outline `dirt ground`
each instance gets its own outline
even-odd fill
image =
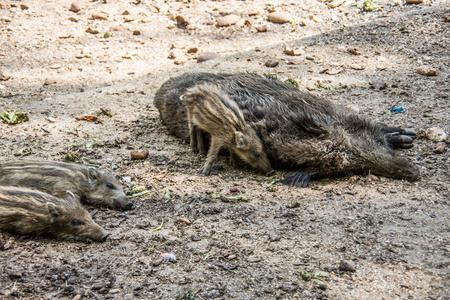
[[[362,12],[363,3],[348,1],[334,9],[316,0],[294,1],[117,1],[81,1],[81,10],[77,13],[68,10],[72,1],[36,0],[32,1],[0,1],[0,110],[19,109],[28,113],[30,120],[17,125],[0,124],[0,162],[21,159],[70,160],[101,167],[117,175],[129,195],[146,188],[150,193],[133,199],[136,208],[127,212],[89,207],[94,219],[112,234],[106,243],[81,243],[0,233],[0,299],[312,299],[450,299],[450,224],[449,215],[450,159],[447,140],[440,155],[433,151],[437,143],[426,138],[424,131],[436,126],[450,134],[450,22],[444,16],[450,12],[447,1],[426,1],[422,4],[408,5],[400,1],[377,1],[380,10]],[[217,174],[205,177],[198,174],[205,158],[191,153],[189,146],[167,133],[153,104],[153,94],[169,77],[192,71],[275,73],[279,79],[295,78],[301,87],[352,108],[375,120],[416,130],[420,134],[413,149],[400,151],[421,168],[421,179],[415,183],[372,176],[353,176],[314,181],[306,188],[286,187],[277,182],[285,173],[279,169],[273,177],[265,177],[247,168],[231,169],[225,156],[219,163],[224,166]],[[278,25],[266,20],[270,11],[290,13],[292,22]],[[230,13],[241,18],[235,25],[216,27],[216,20]],[[147,160],[133,161],[129,151],[144,148],[151,152]],[[198,64],[196,58],[204,52],[217,52],[221,57]],[[415,70],[423,64],[434,68],[438,76],[423,76]],[[173,253],[177,261],[155,264],[161,253]],[[97,115],[100,122],[79,121],[76,116]],[[179,26],[172,19],[181,16],[188,24]],[[401,113],[390,113],[390,107],[406,107]],[[247,201],[229,200],[236,195],[246,195]],[[287,55],[284,47],[294,48],[298,55]],[[266,67],[267,60],[273,60],[277,67]],[[188,219],[192,224],[176,221],[181,217]],[[231,186],[237,186],[238,193],[230,193]],[[111,110],[112,118],[100,112]],[[317,279],[308,281],[308,273]],[[94,13],[105,20],[92,18]]]

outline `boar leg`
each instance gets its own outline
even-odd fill
[[[282,184],[292,186],[307,187],[308,184],[311,178],[311,177],[308,173],[300,171],[295,171],[287,174],[283,180],[282,179]]]
[[[196,132],[197,142],[197,148],[200,154],[205,154],[206,152],[206,150],[204,142],[204,131],[199,128],[198,127]]]
[[[238,167],[238,158],[237,156],[232,149],[229,149],[230,155],[230,162],[231,166],[236,167]]]
[[[190,144],[191,150],[195,153],[196,153],[198,149],[197,148],[197,127],[189,122],[189,128],[190,140]]]
[[[218,156],[220,150],[222,146],[221,144],[216,141],[218,140],[213,138],[211,142],[210,148],[207,156],[206,161],[203,168],[202,173],[204,175],[209,175],[211,170],[212,165],[214,161]]]

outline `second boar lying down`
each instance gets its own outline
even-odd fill
[[[204,132],[209,133],[211,137],[211,142],[206,161],[202,171],[204,175],[209,175],[213,162],[217,157],[221,148],[227,148],[231,155],[231,160],[232,164],[236,164],[236,155],[252,166],[267,174],[272,172],[271,166],[263,147],[261,140],[253,129],[245,123],[243,115],[238,106],[222,91],[214,85],[208,84],[204,84],[195,87],[187,91],[183,98],[186,103],[188,114],[188,121],[190,136],[190,142],[192,150],[205,154]]]
[[[57,197],[65,197],[66,191],[70,191],[79,196],[83,203],[98,206],[105,206],[116,209],[131,209],[133,204],[124,193],[120,183],[111,173],[91,167],[79,164],[51,161],[30,161],[21,160],[17,161],[0,163],[0,186],[12,186],[25,187],[40,190]]]
[[[27,235],[43,235],[50,236],[62,239],[105,241],[108,235],[106,231],[93,221],[88,211],[82,207],[74,193],[68,192],[64,200],[36,190],[12,187],[0,187],[0,230]]]
[[[242,111],[246,122],[255,130],[263,142],[270,161],[276,167],[293,171],[286,176],[282,183],[297,186],[306,186],[311,177],[320,177],[340,174],[359,173],[368,173],[413,181],[418,180],[419,172],[417,167],[406,159],[396,156],[392,148],[411,148],[415,134],[413,131],[377,124],[340,106],[336,106],[326,99],[299,90],[291,85],[275,80],[248,73],[226,74],[196,73],[187,73],[166,81],[156,93],[154,102],[160,113],[160,117],[169,130],[182,139],[189,141],[187,113],[185,103],[180,98],[189,89],[195,86],[207,83],[218,85],[237,104]]]

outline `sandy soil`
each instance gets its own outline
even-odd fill
[[[334,9],[319,1],[185,1],[84,1],[78,14],[68,10],[72,1],[37,0],[33,1],[0,1],[0,110],[19,109],[27,112],[31,120],[17,125],[0,124],[0,161],[24,159],[74,160],[108,169],[121,179],[128,194],[133,194],[137,188],[147,189],[149,194],[133,199],[136,209],[126,212],[89,208],[96,222],[111,231],[111,240],[101,244],[78,243],[0,233],[0,299],[206,299],[450,299],[449,257],[450,249],[449,195],[450,161],[447,141],[441,154],[433,153],[437,143],[427,139],[423,132],[436,126],[450,134],[450,23],[444,20],[450,9],[444,1],[427,1],[419,6],[380,0],[381,10],[362,12],[362,2],[347,2]],[[401,152],[421,168],[421,179],[416,183],[371,176],[356,176],[312,182],[308,188],[286,187],[276,181],[285,174],[279,169],[274,177],[264,177],[248,168],[232,169],[224,156],[219,174],[206,177],[198,175],[204,158],[191,152],[188,145],[173,137],[161,123],[152,101],[155,91],[168,78],[190,71],[275,73],[281,79],[294,78],[304,89],[357,109],[366,116],[385,123],[414,129],[420,133],[414,148]],[[291,13],[292,23],[276,24],[266,20],[270,10]],[[230,12],[242,17],[234,26],[216,27],[215,21]],[[144,148],[151,152],[147,160],[135,161],[130,158],[130,150]],[[204,52],[219,52],[220,58],[201,63],[195,61]],[[437,70],[437,76],[419,75],[416,69],[426,64]],[[173,253],[178,261],[155,264],[161,253]],[[229,201],[232,185],[249,201]],[[79,115],[97,115],[101,123],[76,120]],[[173,19],[176,15],[190,21],[186,28],[178,27]],[[306,272],[315,275],[326,287],[318,287],[318,282],[304,280]],[[285,46],[301,52],[298,56],[286,55]],[[393,114],[388,111],[392,107],[407,107],[401,113]],[[92,19],[92,14],[103,11],[106,20]],[[278,67],[265,67],[267,60],[277,60]],[[101,110],[112,110],[112,117],[101,114]],[[176,220],[181,217],[191,220],[191,225]],[[267,26],[267,32],[258,32],[257,26]],[[100,31],[96,34],[85,32],[89,28]]]

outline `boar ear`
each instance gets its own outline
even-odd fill
[[[46,203],[47,208],[50,213],[52,218],[51,217],[52,222],[59,216],[61,215],[61,210],[58,206],[53,203],[49,202]]]
[[[94,185],[97,181],[99,174],[98,170],[97,169],[93,167],[89,167],[88,170],[88,179],[90,184]]]
[[[235,134],[235,142],[236,146],[238,149],[246,147],[248,144],[247,138],[242,132],[238,131],[236,131]]]
[[[69,202],[73,203],[78,201],[78,199],[76,195],[70,191],[66,191],[67,196],[66,198]]]

